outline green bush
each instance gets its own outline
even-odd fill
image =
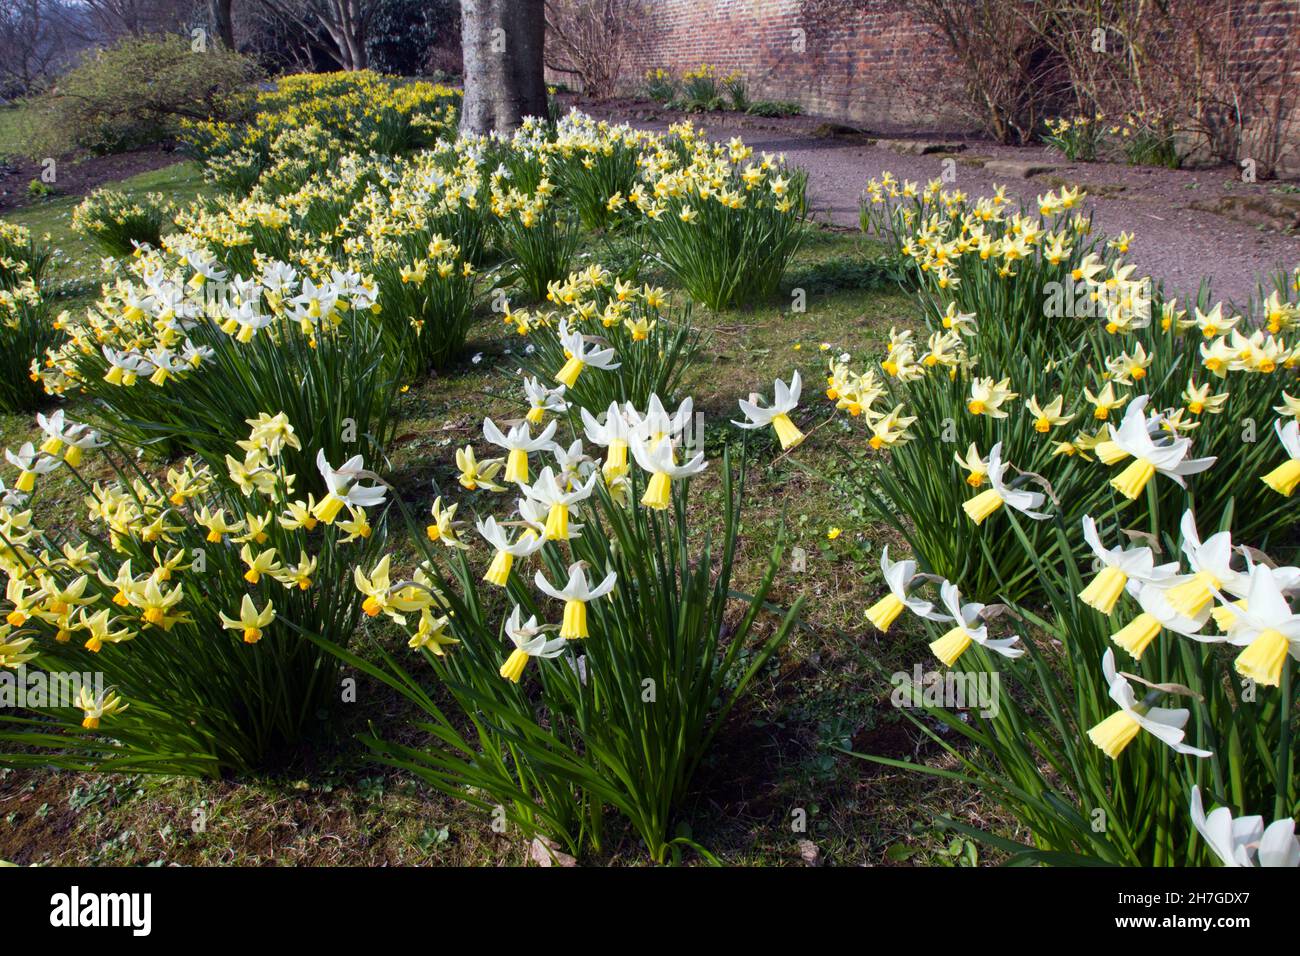
[[[228,118],[240,112],[245,99],[240,95],[260,73],[253,61],[213,44],[203,52],[193,50],[190,43],[180,36],[127,37],[109,47],[91,53],[60,79],[49,94],[33,101],[25,143],[31,156],[57,156],[83,150],[106,155],[162,141],[174,134],[181,119]]]

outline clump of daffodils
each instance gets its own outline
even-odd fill
[[[284,413],[258,415],[221,469],[194,459],[183,460],[155,478],[120,460],[96,430],[59,412],[38,418],[44,441],[4,453],[19,474],[0,502],[0,566],[5,578],[0,665],[41,667],[50,661],[78,661],[112,680],[113,692],[82,699],[86,730],[110,731],[121,715],[130,714],[133,731],[156,735],[161,749],[175,719],[194,726],[194,745],[225,767],[251,760],[320,703],[311,681],[296,685],[298,668],[336,667],[302,637],[302,631],[345,638],[363,603],[347,598],[353,561],[364,562],[378,540],[387,489],[364,481],[369,474],[359,456],[335,468],[321,458],[326,495],[296,495],[297,476],[285,468],[285,453],[302,445]],[[49,484],[62,484],[66,478],[85,488],[83,535],[50,535],[34,524],[29,500]],[[253,727],[259,736],[227,741],[234,713],[255,700],[273,726]],[[105,454],[115,480],[91,480],[82,457]],[[245,666],[236,657],[266,642],[278,663]],[[142,756],[143,738],[130,737],[126,761]],[[284,697],[290,686],[299,686],[308,698]]]

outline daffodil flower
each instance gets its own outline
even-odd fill
[[[1168,580],[1178,572],[1178,565],[1174,563],[1156,566],[1152,549],[1148,547],[1128,549],[1108,549],[1102,545],[1092,516],[1082,518],[1084,537],[1101,567],[1095,578],[1079,595],[1080,601],[1104,614],[1110,615],[1130,579],[1148,583]]]
[[[525,485],[530,479],[527,454],[551,447],[557,425],[557,421],[551,421],[536,438],[532,437],[529,427],[526,423],[521,423],[510,428],[509,433],[504,435],[490,418],[485,418],[483,425],[484,438],[489,442],[508,451],[504,481]]]
[[[1217,591],[1227,590],[1239,596],[1244,595],[1249,587],[1249,577],[1231,567],[1233,548],[1230,531],[1218,532],[1202,543],[1192,513],[1189,509],[1185,512],[1179,524],[1183,539],[1182,549],[1192,571],[1168,588],[1165,595],[1171,607],[1185,617],[1195,619],[1211,605]]]
[[[246,451],[261,449],[273,456],[278,455],[287,447],[296,450],[301,450],[301,444],[285,413],[281,412],[273,416],[268,413],[260,413],[257,418],[245,420],[251,427],[249,440],[235,443]]]
[[[460,504],[454,504],[444,507],[441,496],[435,499],[431,507],[431,522],[426,528],[426,535],[430,540],[451,548],[468,549],[468,545],[459,538],[458,524],[455,520],[455,514]]]
[[[584,408],[579,410],[584,427],[584,434],[589,442],[607,449],[606,457],[602,470],[607,484],[628,473],[628,454],[630,430],[626,420],[616,403],[611,403],[605,414],[603,422],[599,421]]]
[[[92,695],[89,687],[84,685],[78,691],[77,706],[84,712],[82,727],[89,730],[97,729],[103,718],[115,716],[128,709],[129,705],[115,692],[107,690],[97,697]]]
[[[991,377],[977,378],[972,381],[970,399],[967,404],[967,410],[974,415],[985,415],[992,418],[1006,418],[1008,413],[1002,410],[1003,404],[1018,397],[1018,393],[1012,392],[1009,387],[1011,379],[1005,378],[997,382]]]
[[[1136,617],[1110,636],[1110,640],[1123,649],[1135,660],[1140,660],[1146,649],[1163,629],[1180,635],[1198,640],[1205,640],[1201,632],[1210,615],[1208,607],[1195,618],[1187,617],[1173,608],[1167,600],[1165,582],[1142,581],[1135,578],[1127,583],[1127,589],[1137,602],[1142,611]]]
[[[616,351],[612,348],[587,347],[585,338],[581,332],[570,330],[567,322],[562,320],[558,328],[558,336],[567,356],[567,362],[555,376],[556,380],[569,388],[573,388],[583,368],[587,366],[611,371],[621,367],[616,360]]]
[[[771,406],[763,407],[751,400],[741,399],[738,405],[748,421],[740,422],[732,420],[732,424],[744,429],[754,429],[772,426],[784,451],[796,446],[804,440],[805,436],[791,420],[790,413],[797,407],[801,390],[801,378],[797,370],[793,373],[789,386],[778,378],[774,383],[774,399]]]
[[[908,428],[917,421],[916,416],[903,416],[903,405],[899,404],[889,412],[872,420],[869,425],[872,434],[868,442],[871,448],[877,450],[899,444],[909,439]]]
[[[1275,431],[1282,446],[1288,456],[1288,460],[1260,479],[1273,490],[1287,497],[1291,496],[1300,480],[1300,421],[1293,420],[1283,425],[1280,419],[1274,423]]]
[[[92,652],[100,651],[104,643],[121,643],[133,639],[135,635],[134,631],[124,628],[113,630],[109,609],[102,609],[91,616],[84,608],[81,611],[80,628],[89,632],[89,637],[85,643],[86,649]]]
[[[427,649],[437,657],[445,657],[447,647],[458,644],[459,640],[448,635],[446,630],[450,624],[450,619],[447,615],[435,616],[430,608],[423,608],[420,613],[420,619],[416,629],[408,642],[408,646],[413,650]]]
[[[631,448],[638,465],[651,476],[642,499],[642,505],[657,510],[666,510],[671,505],[671,480],[691,477],[704,471],[707,467],[703,452],[699,452],[688,462],[679,466],[674,463],[674,450],[671,440],[664,439],[651,446],[639,434],[632,437]]]
[[[568,403],[564,397],[566,386],[560,385],[554,389],[548,389],[534,377],[525,378],[524,385],[525,394],[531,408],[526,416],[526,421],[533,425],[540,425],[548,412],[563,414],[568,410]]]
[[[576,439],[566,448],[557,443],[551,449],[556,462],[555,477],[558,485],[563,489],[572,490],[581,482],[584,473],[591,475],[595,472],[591,466],[594,460],[585,453],[581,439]]]
[[[494,517],[489,516],[486,520],[477,522],[476,526],[479,533],[495,550],[494,558],[484,578],[486,582],[503,588],[507,586],[514,560],[534,554],[544,546],[547,538],[530,532],[525,532],[512,545],[505,531],[496,521]]]
[[[70,466],[75,468],[81,464],[83,452],[89,449],[103,446],[108,443],[100,440],[98,433],[87,425],[65,421],[65,415],[63,409],[58,409],[48,417],[38,413],[36,417],[38,425],[46,437],[41,447],[41,451],[48,455],[57,456],[62,452],[63,459]]]
[[[129,387],[135,384],[139,376],[151,373],[154,366],[146,359],[137,353],[115,350],[103,345],[102,352],[108,364],[108,369],[103,377],[104,381],[117,386]]]
[[[354,583],[358,591],[367,596],[362,606],[363,613],[372,618],[384,613],[399,624],[405,624],[405,614],[423,609],[433,605],[435,598],[430,589],[413,584],[402,586],[394,586],[391,581],[390,562],[391,556],[385,555],[368,575],[359,566],[353,569]]]
[[[268,627],[275,619],[276,612],[272,602],[268,600],[264,608],[258,611],[250,595],[246,594],[242,597],[239,618],[232,618],[222,613],[218,613],[224,628],[241,631],[244,643],[254,644],[261,640],[264,628]]]
[[[472,446],[468,445],[455,453],[455,460],[459,473],[458,480],[461,486],[471,491],[481,489],[498,492],[504,491],[505,487],[495,482],[495,477],[501,470],[503,463],[501,459],[488,459],[481,462],[477,460]]]
[[[941,318],[941,324],[945,330],[952,331],[965,336],[973,336],[976,331],[976,312],[963,313],[959,309],[957,303],[954,301],[949,303]]]
[[[976,444],[971,442],[964,456],[954,452],[954,460],[963,470],[967,471],[966,483],[974,488],[979,488],[987,481],[988,469],[988,463],[980,456]]]
[[[1218,807],[1207,815],[1204,810],[1200,788],[1194,785],[1191,792],[1190,813],[1193,825],[1211,851],[1227,867],[1300,867],[1300,843],[1295,834],[1295,820],[1289,817],[1276,820],[1265,829],[1262,817],[1258,815],[1234,818],[1229,807]]]
[[[915,614],[932,621],[942,621],[951,619],[934,610],[932,602],[910,597],[907,592],[917,577],[917,563],[913,560],[889,561],[887,544],[882,551],[881,566],[883,577],[890,593],[868,608],[865,615],[871,623],[884,634],[905,608]]]
[[[281,526],[287,530],[295,530],[302,528],[310,532],[317,526],[318,520],[313,513],[316,507],[314,496],[309,495],[307,501],[292,501],[287,504],[285,512],[280,515],[278,520]]]
[[[33,491],[37,476],[48,474],[58,468],[62,460],[37,450],[31,442],[24,442],[16,453],[6,448],[4,454],[7,461],[19,470],[19,476],[14,486],[16,491],[27,494]]]
[[[597,477],[593,472],[585,486],[580,486],[572,491],[567,491],[556,478],[550,466],[543,469],[536,482],[531,485],[521,485],[521,490],[528,499],[535,501],[548,509],[544,532],[545,540],[567,540],[569,536],[568,522],[570,508],[591,496]]]
[[[1098,393],[1094,393],[1089,389],[1085,388],[1084,392],[1086,400],[1094,406],[1094,418],[1101,421],[1108,420],[1112,412],[1121,408],[1128,402],[1130,395],[1119,396],[1115,394],[1113,383],[1108,381]]]
[[[1179,753],[1205,758],[1213,753],[1182,743],[1185,736],[1184,728],[1191,716],[1188,709],[1156,707],[1151,701],[1158,699],[1160,692],[1154,690],[1146,700],[1140,702],[1126,676],[1116,672],[1113,650],[1107,649],[1103,657],[1103,671],[1111,699],[1121,708],[1087,731],[1089,739],[1111,759],[1116,759],[1143,729]]]
[[[1063,414],[1064,397],[1058,395],[1045,406],[1039,404],[1035,395],[1026,404],[1027,409],[1034,421],[1034,429],[1041,434],[1047,434],[1052,428],[1068,424],[1076,416]]]
[[[249,545],[245,543],[240,552],[240,559],[248,569],[244,575],[244,579],[251,584],[257,584],[263,574],[274,575],[281,571],[282,567],[277,560],[275,547],[264,551],[254,556]]]
[[[372,475],[364,467],[364,461],[361,455],[353,456],[337,469],[329,465],[322,448],[317,454],[316,463],[328,489],[328,493],[317,505],[313,513],[321,521],[328,525],[333,523],[344,506],[351,508],[367,508],[381,505],[386,495],[386,489],[379,485],[360,485],[359,478]]]
[[[1236,657],[1235,668],[1239,674],[1260,684],[1274,687],[1279,686],[1283,667],[1288,654],[1300,660],[1300,616],[1292,611],[1285,597],[1278,573],[1262,563],[1251,567],[1248,589],[1243,606],[1239,606],[1227,631],[1227,643],[1246,648]]]
[[[516,647],[498,671],[500,676],[515,683],[519,682],[524,668],[531,657],[548,659],[557,657],[565,651],[568,641],[563,637],[552,639],[546,638],[547,628],[539,625],[534,615],[521,624],[521,610],[517,604],[506,622],[505,633]]]
[[[1157,472],[1170,478],[1183,487],[1187,486],[1183,477],[1201,472],[1215,464],[1216,458],[1186,459],[1191,447],[1191,440],[1185,437],[1178,437],[1159,445],[1152,439],[1147,418],[1144,411],[1149,397],[1144,395],[1134,400],[1126,412],[1119,429],[1114,432],[1111,440],[1118,449],[1134,459],[1122,472],[1111,480],[1111,485],[1129,500],[1135,500]]]
[[[1001,459],[1002,446],[1000,441],[990,451],[987,474],[990,488],[965,501],[962,508],[975,524],[979,524],[1004,505],[1014,509],[1035,520],[1045,520],[1051,515],[1034,510],[1047,501],[1044,493],[1013,489],[1004,482],[1004,475],[1011,466]]]
[[[1225,320],[1222,314],[1223,304],[1219,303],[1209,312],[1203,312],[1198,308],[1194,309],[1195,317],[1195,324],[1200,330],[1206,340],[1226,335],[1236,327],[1241,320],[1241,316],[1235,316]]]
[[[38,657],[38,652],[29,650],[33,642],[33,638],[10,638],[11,628],[7,625],[0,625],[0,667],[15,670]]]
[[[611,571],[601,583],[594,588],[590,587],[583,562],[578,562],[570,567],[567,583],[562,590],[551,585],[540,570],[535,573],[534,583],[542,592],[555,599],[565,601],[563,620],[560,635],[563,639],[580,639],[589,637],[586,603],[611,593],[617,581],[617,574]]]
[[[1018,636],[1000,639],[988,638],[987,627],[981,620],[981,615],[987,605],[976,603],[962,604],[960,594],[955,584],[944,580],[940,586],[941,602],[948,612],[948,616],[941,616],[932,619],[955,622],[955,626],[929,645],[930,649],[945,666],[952,667],[973,642],[1004,657],[1014,659],[1024,655],[1024,649],[1015,646],[1019,641]]]
[[[516,500],[521,522],[526,526],[525,535],[534,535],[545,541],[545,529],[550,510],[548,506],[536,500],[524,497]],[[568,536],[570,540],[580,537],[584,525],[573,520],[571,514],[568,524]]]
[[[1187,387],[1182,396],[1186,404],[1187,411],[1191,414],[1198,415],[1204,413],[1219,414],[1230,396],[1228,392],[1211,394],[1213,385],[1207,383],[1203,386],[1197,386],[1193,380],[1189,380]]]
[[[170,591],[163,588],[157,575],[152,573],[142,587],[125,593],[130,604],[142,612],[142,618],[146,623],[168,631],[179,621],[188,620],[188,615],[183,612],[173,613],[173,609],[179,604],[183,597],[183,585],[178,585]]]
[[[630,433],[654,447],[665,440],[672,444],[683,434],[691,423],[693,415],[693,399],[689,397],[685,398],[674,413],[668,414],[657,394],[652,393],[648,400],[647,412],[643,415],[629,403],[624,408],[624,414]]]
[[[287,566],[280,570],[272,573],[276,580],[287,588],[297,588],[304,591],[310,589],[313,583],[312,576],[315,572],[318,562],[316,558],[303,553],[295,566]]]

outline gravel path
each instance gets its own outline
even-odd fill
[[[1096,228],[1112,236],[1127,231],[1135,236],[1128,259],[1183,300],[1194,296],[1202,277],[1209,278],[1214,297],[1244,304],[1259,282],[1281,266],[1289,270],[1300,264],[1300,188],[1276,182],[1243,183],[1233,167],[1175,170],[1108,163],[1070,163],[1043,147],[1003,147],[982,141],[933,140],[957,145],[954,187],[974,196],[991,193],[997,184],[1033,208],[1035,197],[1064,182],[1087,188]],[[843,226],[858,225],[858,199],[867,180],[886,171],[923,183],[943,174],[944,155],[911,155],[864,135],[829,135],[826,120],[804,116],[770,121],[731,113],[688,117],[720,140],[740,135],[754,150],[785,154],[789,161],[808,170],[810,202],[815,219]],[[686,117],[638,100],[604,104],[576,103],[579,108],[612,121],[661,130]],[[1041,164],[1055,168],[1027,179],[1016,175],[996,175],[981,166],[985,161]],[[1220,211],[1223,203],[1260,208]],[[1290,230],[1280,232],[1278,215],[1289,218]]]
[[[1052,188],[1055,178],[1087,187],[1096,229],[1113,236],[1125,231],[1135,235],[1129,259],[1184,299],[1195,292],[1203,276],[1209,278],[1214,296],[1243,303],[1259,282],[1279,266],[1291,269],[1300,265],[1300,237],[1269,230],[1215,212],[1191,207],[1191,203],[1212,205],[1225,196],[1276,195],[1277,184],[1244,184],[1231,178],[1233,169],[1182,171],[1099,163],[1061,165],[1055,171],[1028,179],[998,176],[960,161],[968,154],[1018,161],[1055,161],[1042,150],[1006,150],[975,143],[958,156],[953,186],[973,196],[991,193],[997,183],[1032,206],[1036,196]],[[761,133],[745,138],[756,150],[785,153],[789,161],[810,171],[810,201],[816,219],[850,227],[858,223],[858,197],[866,180],[887,170],[902,178],[924,182],[943,174],[942,157],[902,155],[891,148]]]

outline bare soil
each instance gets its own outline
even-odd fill
[[[82,196],[103,185],[174,164],[182,157],[171,148],[156,146],[113,155],[59,160],[56,169],[56,182],[51,184],[59,196]],[[28,195],[28,187],[32,180],[39,179],[43,170],[40,164],[27,159],[13,157],[0,161],[0,213],[7,212],[41,201]]]

